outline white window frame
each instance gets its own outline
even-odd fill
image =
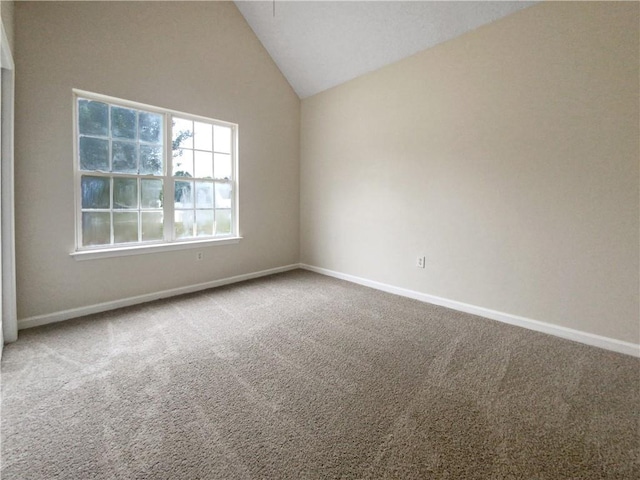
[[[69,254],[77,260],[83,260],[150,253],[239,243],[242,238],[239,233],[239,200],[238,163],[238,125],[233,123],[140,103],[77,89],[73,89],[73,160],[75,207],[75,250]],[[174,117],[228,127],[232,131],[231,150],[232,177],[229,181],[232,187],[231,206],[231,233],[223,236],[191,237],[180,239],[174,239],[174,182],[181,177],[173,177],[172,132],[172,119]],[[79,98],[155,113],[163,116],[164,150],[163,175],[120,174],[112,175],[112,172],[99,172],[88,170],[81,170],[79,157],[78,104]],[[164,239],[156,241],[118,244],[82,246],[82,203],[81,180],[82,175],[90,175],[103,176],[111,179],[127,177],[158,179],[163,179],[163,189]],[[110,191],[111,197],[114,191]]]

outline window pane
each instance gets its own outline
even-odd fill
[[[83,239],[82,243],[84,246],[95,245],[104,245],[110,243],[110,214],[106,212],[82,212],[82,235]]]
[[[196,182],[196,208],[213,208],[213,184],[209,182]]]
[[[193,167],[193,150],[180,149],[173,152],[173,168],[174,172],[173,175],[177,177],[193,177],[194,170]]]
[[[141,208],[161,208],[163,204],[163,184],[162,180],[141,179]]]
[[[213,236],[214,218],[214,214],[213,210],[196,210],[196,236]]]
[[[231,210],[215,210],[215,235],[223,235],[231,233]]]
[[[119,243],[138,242],[138,212],[132,212],[122,213],[120,212],[113,212],[114,232],[114,243]]]
[[[155,107],[131,107],[129,102],[86,94],[88,98],[76,98],[77,123],[76,128],[77,166],[80,176],[78,212],[81,218],[78,235],[83,246],[126,246],[140,242],[163,242],[172,239],[192,241],[215,235],[222,236],[233,234],[237,214],[235,207],[235,165],[233,157],[236,139],[235,126],[220,124],[215,120],[174,117],[172,113]],[[170,192],[169,204],[164,203],[164,193]]]
[[[142,212],[142,241],[163,240],[163,214],[160,212]]]
[[[86,170],[96,170],[109,171],[109,147],[108,140],[88,137],[81,137],[79,143],[80,168]]]
[[[232,175],[231,156],[226,154],[222,154],[216,153],[214,156],[214,178],[219,179],[231,179]]]
[[[123,138],[134,140],[136,139],[136,112],[137,111],[125,108],[112,106],[111,111],[111,131],[112,137]]]
[[[194,122],[194,135],[193,139],[194,143],[194,148],[197,149],[209,151],[212,151],[213,147],[212,138],[212,125],[210,124],[198,122]]]
[[[193,182],[177,181],[175,183],[175,208],[188,208],[193,207]]]
[[[231,195],[232,189],[230,183],[215,183],[215,204],[216,208],[231,208]]]
[[[80,134],[108,136],[108,105],[105,103],[80,99],[78,102],[78,125]]]
[[[180,148],[193,148],[193,122],[189,120],[173,117],[172,140],[173,141],[172,150],[176,150]]]
[[[176,210],[174,218],[175,237],[178,239],[182,238],[191,237],[193,236],[193,220],[194,212],[191,210]]]
[[[82,208],[90,209],[95,208],[110,208],[110,179],[104,177],[82,176],[81,180],[82,202]]]
[[[138,190],[137,179],[133,178],[114,178],[113,185],[114,194],[113,207],[114,209],[118,209],[122,208],[129,209],[138,207]]]
[[[112,154],[113,160],[112,169],[114,172],[125,173],[138,173],[137,158],[137,144],[129,142],[112,141]]]
[[[162,133],[163,119],[162,115],[148,112],[139,112],[139,137],[140,141],[159,144],[162,144]]]
[[[163,172],[163,164],[162,147],[160,146],[140,145],[140,174],[146,174],[161,175]]]
[[[200,178],[213,178],[213,163],[212,154],[209,152],[194,151],[194,157],[195,169],[194,176]]]
[[[214,125],[214,150],[217,152],[227,153],[231,153],[231,128],[223,126]]]

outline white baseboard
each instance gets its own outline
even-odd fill
[[[300,268],[394,294],[445,307],[532,330],[548,334],[589,345],[633,356],[640,357],[640,345],[552,324],[464,303],[394,286],[343,273],[301,263]]]
[[[531,319],[460,302],[415,291],[331,270],[304,264],[291,264],[284,266],[235,276],[203,283],[97,304],[21,319],[17,322],[19,330],[62,321],[87,315],[148,302],[155,300],[199,291],[296,269],[300,268],[383,291],[479,316],[597,347],[633,356],[640,357],[640,345]]]
[[[190,293],[261,277],[283,272],[300,268],[300,264],[293,264],[284,266],[235,276],[203,283],[156,292],[103,303],[96,304],[42,315],[34,316],[18,320],[18,329],[20,330],[66,320],[92,314],[129,306],[148,302],[160,299]]]

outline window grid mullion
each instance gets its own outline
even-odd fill
[[[142,242],[142,194],[141,189],[142,191],[142,185],[141,178],[137,178],[137,185],[138,186],[137,191],[138,202],[137,207],[138,233],[138,242]]]
[[[113,171],[113,148],[112,144],[111,119],[112,109],[110,104],[106,112],[108,112],[107,119],[107,132],[109,140],[108,141],[108,156],[109,174]],[[112,245],[115,243],[114,238],[115,237],[114,232],[113,204],[114,188],[114,179],[112,175],[109,175],[110,183],[110,196],[109,200],[110,204],[110,212],[109,210],[110,222],[109,228],[110,230],[110,244]]]
[[[94,176],[112,178],[125,178],[138,179],[136,178],[145,179],[156,179],[160,180],[164,177],[162,175],[144,174],[125,173],[117,172],[105,172],[97,170],[94,171],[90,170],[79,170],[79,173],[82,175]]]
[[[111,129],[111,114],[112,110],[111,105],[109,105],[108,112],[108,132],[107,130],[108,138],[108,152],[109,158],[108,156],[109,173],[113,173],[113,141]]]
[[[165,116],[165,146],[164,151],[165,159],[164,166],[163,195],[164,199],[163,203],[164,235],[164,241],[169,242],[174,241],[174,220],[175,216],[174,209],[174,186],[172,178],[173,162],[172,136],[173,124],[173,116],[168,113]]]
[[[115,243],[114,224],[113,209],[114,205],[113,206],[114,188],[114,179],[110,177],[110,234],[110,244],[114,244]]]

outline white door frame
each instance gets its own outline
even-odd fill
[[[2,335],[5,343],[16,341],[18,332],[16,293],[15,246],[14,176],[14,82],[15,74],[13,58],[4,27],[0,22],[1,35],[0,40],[1,93],[0,104],[1,117],[0,132],[0,147],[1,151],[0,172],[1,190],[0,194],[1,242],[1,251]]]

